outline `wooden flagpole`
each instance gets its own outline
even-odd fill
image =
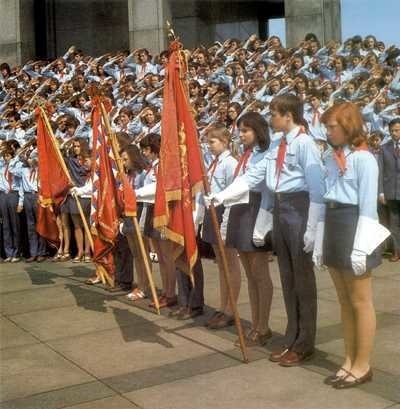
[[[146,252],[143,240],[138,221],[136,215],[131,217],[135,229],[134,234],[136,234],[138,245],[139,243],[139,250],[142,257],[147,277],[149,282],[150,288],[152,295],[153,301],[157,311],[158,315],[160,315],[160,311],[159,302],[150,266],[147,252]],[[119,153],[117,147],[115,134],[112,131],[109,120],[108,115],[102,102],[101,101],[100,105],[104,122],[106,127],[107,132],[110,138],[112,150],[118,167],[118,171],[122,176],[124,173],[123,167]],[[133,242],[135,243],[135,239]]]
[[[238,333],[241,352],[242,352],[243,362],[248,363],[249,361],[243,331],[240,318],[234,296],[230,277],[230,273],[226,255],[225,248],[222,238],[218,221],[214,205],[212,202],[209,209],[213,227],[217,241],[217,245],[221,256],[222,266],[222,271],[228,291],[229,302],[234,316],[235,324]],[[203,178],[203,182],[205,194],[210,194],[211,192],[210,186],[206,172],[205,172],[203,155],[197,140],[197,147],[199,151],[199,157],[201,158],[201,162]],[[169,35],[172,39],[176,40],[175,34],[169,22],[167,21]],[[187,81],[183,79],[182,81]]]

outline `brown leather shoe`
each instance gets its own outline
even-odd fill
[[[234,324],[234,320],[233,316],[229,316],[229,315],[224,314],[222,315],[210,324],[208,328],[211,329],[215,330],[220,329],[227,327],[228,327]]]
[[[282,349],[275,351],[272,352],[269,357],[269,360],[277,363],[281,361],[282,357],[283,357],[288,353],[290,352],[288,348],[285,345]]]
[[[390,262],[396,262],[400,260],[400,256],[396,253],[394,253],[389,259]]]
[[[211,316],[211,317],[207,319],[207,320],[204,324],[205,327],[209,327],[213,322],[220,318],[223,314],[223,313],[219,311],[215,311]]]
[[[292,351],[290,351],[284,355],[281,359],[279,363],[280,366],[287,367],[297,366],[302,364],[305,361],[309,359],[313,356],[314,352],[315,351],[312,351],[307,353]]]
[[[47,257],[45,256],[38,256],[36,260],[39,264],[40,263],[46,260]]]
[[[345,389],[357,386],[362,384],[368,382],[372,381],[373,377],[373,373],[371,369],[369,369],[369,370],[366,374],[359,378],[358,378],[351,373],[350,373],[340,381],[334,384],[333,387],[336,389]]]
[[[24,261],[27,263],[31,263],[35,261],[37,259],[35,258],[37,257],[33,256],[28,258]]]

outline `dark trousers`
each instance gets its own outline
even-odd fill
[[[391,233],[393,242],[394,251],[400,255],[400,200],[387,200],[387,204],[389,211],[389,225],[388,227]]]
[[[204,280],[203,269],[200,256],[193,268],[194,286],[192,284],[189,276],[185,273],[178,269],[177,270],[178,299],[179,307],[188,307],[192,310],[196,309],[203,308],[204,304]]]
[[[274,246],[277,254],[283,293],[288,321],[285,336],[285,345],[293,351],[306,353],[314,350],[316,330],[317,306],[316,284],[312,260],[312,253],[307,254],[303,251],[304,243],[304,235],[308,218],[309,198],[307,192],[299,192],[275,197],[274,217],[273,221],[274,225],[273,235],[274,239]]]
[[[17,191],[13,191],[8,193],[1,192],[0,199],[0,204],[3,226],[3,237],[4,249],[6,257],[17,257],[20,253],[20,218],[17,212],[17,208],[19,197]]]
[[[133,257],[130,251],[129,247],[128,242],[125,236],[118,234],[116,246],[114,251],[115,273],[115,278],[117,283],[123,286],[130,287],[132,286],[133,278]]]
[[[31,257],[44,256],[46,255],[46,243],[44,239],[40,236],[38,234],[36,230],[37,216],[37,193],[25,192],[24,195],[24,210],[26,217],[27,229],[30,255]]]

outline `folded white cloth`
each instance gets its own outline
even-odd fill
[[[260,208],[257,216],[255,226],[253,232],[253,236],[252,240],[254,245],[257,247],[261,247],[265,245],[265,238],[268,232],[272,231],[273,225],[273,216],[271,212],[265,209]]]
[[[384,240],[390,236],[390,231],[380,224],[377,220],[364,216],[359,216],[357,226],[351,257],[352,266],[353,270],[356,275],[363,275],[366,271],[366,262],[367,256],[371,254]]]

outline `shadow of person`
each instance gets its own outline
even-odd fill
[[[73,266],[69,268],[72,272],[73,273],[73,277],[82,278],[89,278],[93,276],[95,272],[95,268],[93,267],[77,266]]]
[[[46,285],[53,284],[57,283],[53,280],[60,277],[60,276],[52,272],[43,270],[43,267],[33,266],[32,266],[25,268],[25,270],[28,275],[33,285]]]
[[[76,301],[76,305],[85,309],[90,310],[107,313],[107,308],[105,304],[105,301],[113,299],[112,297],[102,294],[96,292],[84,287],[78,285],[70,284],[65,284],[65,288],[70,290]]]
[[[151,322],[127,309],[112,306],[108,308],[113,312],[116,321],[120,329],[123,338],[125,342],[140,341],[146,343],[156,343],[165,347],[166,348],[173,348],[174,346],[170,342],[163,338],[160,332],[163,330],[159,326],[152,322]]]

